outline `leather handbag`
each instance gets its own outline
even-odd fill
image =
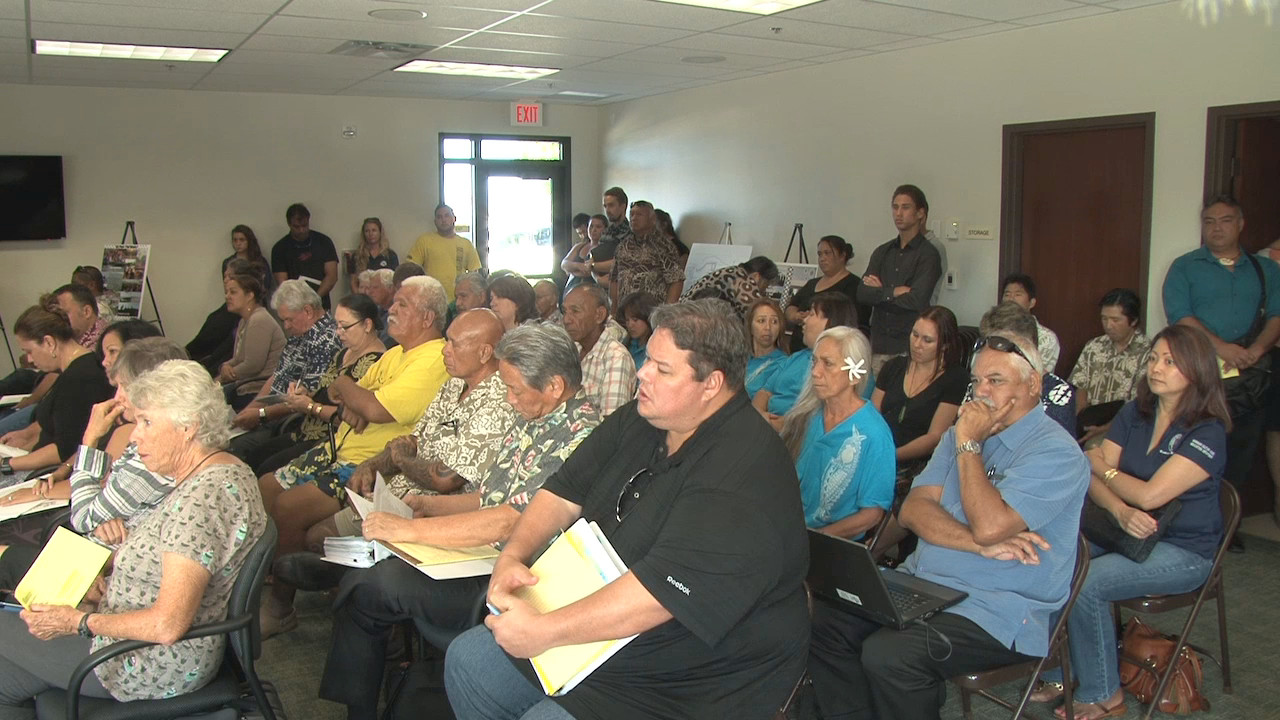
[[[1181,501],[1175,499],[1160,507],[1146,512],[1157,522],[1157,530],[1145,538],[1137,538],[1126,532],[1111,513],[1095,503],[1091,498],[1086,497],[1081,517],[1081,530],[1087,540],[1109,552],[1118,553],[1135,562],[1140,563],[1144,562],[1181,509]]]
[[[1119,671],[1122,688],[1143,703],[1151,703],[1156,691],[1161,677],[1171,662],[1175,662],[1175,670],[1165,693],[1156,706],[1159,711],[1169,714],[1186,715],[1194,711],[1209,711],[1210,704],[1200,691],[1203,680],[1202,664],[1198,654],[1185,646],[1174,661],[1173,656],[1175,641],[1143,623],[1136,617],[1132,617],[1125,626],[1122,638]],[[1143,667],[1135,661],[1149,663],[1154,667]]]

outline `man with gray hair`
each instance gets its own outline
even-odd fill
[[[966,592],[968,598],[923,622],[898,631],[820,602],[814,610],[809,668],[821,717],[939,718],[946,678],[1028,660],[1047,653],[1051,622],[1068,597],[1075,562],[1080,512],[1090,481],[1090,466],[1071,436],[1046,415],[1040,404],[1042,363],[1034,340],[1012,334],[991,334],[978,342],[972,370],[973,398],[962,405],[956,424],[945,432],[928,466],[915,480],[899,514],[902,525],[920,536],[919,545],[898,571]],[[950,639],[947,651],[930,650],[930,633]]]
[[[981,335],[1004,334],[1023,338],[1038,346],[1038,334],[1041,329],[1033,315],[1014,300],[1006,300],[990,309],[981,319],[979,329]],[[1043,374],[1041,385],[1041,399],[1046,413],[1074,437],[1077,431],[1076,410],[1076,387],[1052,372],[1048,371]]]
[[[324,310],[320,297],[306,281],[297,279],[283,281],[271,297],[271,307],[279,318],[288,337],[275,371],[248,405],[235,416],[233,423],[236,427],[249,431],[233,439],[229,451],[246,462],[251,467],[256,467],[272,455],[294,444],[287,433],[282,433],[282,425],[291,412],[286,404],[263,402],[268,395],[283,395],[293,387],[305,388],[309,394],[318,389],[321,377],[341,346],[335,321]]]
[[[440,282],[428,276],[408,278],[396,294],[387,320],[391,334],[400,344],[387,350],[358,381],[340,375],[327,389],[330,400],[342,408],[341,422],[334,432],[334,443],[322,443],[276,471],[258,479],[264,502],[279,528],[277,558],[305,549],[305,532],[313,525],[340,510],[339,496],[357,465],[382,451],[392,439],[409,433],[448,377],[442,355],[445,342],[443,334],[447,300]],[[263,637],[296,627],[297,620],[292,608],[294,588],[282,582],[275,583],[261,614]]]
[[[600,422],[600,413],[581,388],[581,373],[574,344],[561,327],[542,324],[521,326],[507,332],[497,347],[498,373],[518,416],[515,426],[501,443],[500,453],[475,492],[459,495],[412,495],[405,498],[415,511],[415,519],[404,519],[385,513],[372,513],[363,523],[363,534],[368,539],[429,544],[448,548],[505,542],[530,500]],[[397,558],[390,558],[367,570],[352,570],[345,575],[335,598],[334,639],[322,679],[320,697],[348,705],[348,718],[375,718],[382,679],[386,642],[393,627],[404,620],[450,628],[464,627],[476,596],[487,580],[483,577],[435,581]]]
[[[391,337],[387,328],[387,317],[390,306],[393,300],[395,288],[394,271],[386,268],[362,271],[357,278],[359,292],[370,297],[379,309],[378,321],[383,330],[379,337],[385,347],[391,347],[396,343]]]
[[[639,370],[639,397],[607,418],[533,498],[515,526],[496,564],[488,589],[488,602],[500,612],[456,639],[448,649],[445,676],[449,698],[459,718],[597,718],[617,716],[683,718],[761,717],[764,709],[780,707],[804,671],[809,631],[804,585],[808,545],[795,468],[779,436],[753,408],[742,390],[748,351],[741,321],[705,300],[659,307],[654,313],[648,360]],[[595,522],[630,568],[621,577],[576,603],[544,614],[517,597],[514,591],[536,581],[528,566],[552,538],[579,518]],[[567,693],[550,698],[544,693],[527,659],[554,647],[632,637],[629,643]]]
[[[605,332],[610,320],[610,302],[607,292],[597,285],[579,285],[569,292],[564,301],[564,326],[570,337],[577,343],[581,357],[584,391],[598,403],[603,415],[608,416],[635,396],[636,372],[635,362],[630,353],[618,340]]]

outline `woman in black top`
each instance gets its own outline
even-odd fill
[[[791,352],[796,352],[804,348],[802,332],[804,318],[808,316],[812,297],[817,293],[831,291],[846,295],[854,303],[857,314],[856,326],[866,332],[868,327],[869,309],[857,303],[856,294],[861,281],[858,276],[849,272],[846,266],[852,259],[854,252],[851,245],[839,236],[829,235],[820,239],[817,246],[818,265],[822,275],[804,284],[793,296],[785,310],[785,320],[792,329]]]
[[[36,407],[35,422],[26,428],[5,435],[0,442],[31,451],[25,456],[0,459],[0,485],[17,474],[66,462],[77,450],[94,404],[108,400],[114,393],[98,357],[90,350],[80,345],[65,313],[57,306],[56,299],[45,297],[41,304],[27,308],[15,323],[14,330],[22,349],[41,371],[60,373],[58,379]]]

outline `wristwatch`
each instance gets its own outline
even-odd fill
[[[11,474],[13,471],[11,467],[11,458],[7,457],[2,457],[4,458],[0,458],[0,473],[7,474]]]
[[[88,622],[89,618],[93,613],[86,612],[82,617],[78,629],[78,634],[83,637],[88,638],[94,637],[93,632],[89,629]]]
[[[956,450],[957,454],[966,453],[971,453],[981,455],[982,451],[982,444],[975,440],[969,440],[957,445]]]

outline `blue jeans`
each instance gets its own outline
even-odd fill
[[[458,720],[573,720],[572,716],[519,673],[497,644],[490,630],[482,624],[459,635],[450,645],[446,654],[445,685],[451,705]]]
[[[29,426],[34,420],[35,404],[15,411],[0,420],[0,436],[10,432],[23,429]]]
[[[1138,564],[1118,553],[1107,553],[1090,542],[1091,561],[1086,579],[1069,618],[1069,642],[1072,670],[1080,684],[1074,696],[1076,702],[1087,703],[1106,702],[1120,687],[1114,623],[1111,608],[1111,602],[1146,595],[1184,593],[1195,589],[1205,582],[1212,564],[1211,560],[1166,542],[1158,542],[1147,560]],[[1061,682],[1061,670],[1054,670],[1044,675],[1047,680]]]

